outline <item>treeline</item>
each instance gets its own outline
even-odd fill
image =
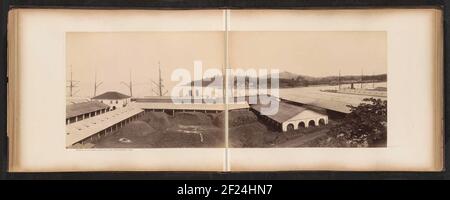
[[[372,75],[358,76],[354,75],[340,76],[314,77],[304,76],[298,75],[291,78],[279,77],[279,87],[281,88],[304,87],[316,85],[334,85],[343,84],[356,83],[387,82],[387,74],[380,74],[378,75]],[[241,78],[243,77],[234,77],[234,86],[238,85],[238,79],[245,79],[245,88],[257,88],[260,84],[258,79],[256,85],[250,81],[250,77]],[[194,85],[194,82],[198,82],[204,86],[213,86],[209,84],[211,84],[215,78],[212,78],[212,80],[200,80],[191,82],[190,85]],[[269,88],[271,85],[270,75],[267,79],[267,84]]]
[[[379,82],[387,82],[387,74],[381,74],[379,75],[356,76],[343,76],[339,77],[337,76],[319,77],[321,78],[314,77],[310,77],[298,76],[295,78],[288,79],[280,78],[279,81],[280,88],[299,87],[303,87],[315,85],[334,85],[352,83],[359,83],[364,82],[362,83]]]
[[[279,78],[279,87],[281,88],[304,87],[316,85],[335,85],[342,84],[355,83],[359,83],[364,82],[362,83],[381,82],[387,82],[387,74],[381,74],[379,75],[355,76],[345,76],[337,77],[339,76],[317,77],[298,76],[295,78]],[[249,77],[245,77],[245,86],[248,88],[255,88],[259,86],[259,83],[255,85],[251,85]],[[268,87],[272,86],[271,85],[271,81],[270,76],[267,80]],[[237,78],[235,77],[234,81],[234,85],[237,86]]]

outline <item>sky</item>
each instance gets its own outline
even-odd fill
[[[94,90],[95,71],[96,73],[98,82],[103,81],[102,85],[98,87],[97,95],[107,91],[117,91],[129,95],[129,90],[125,85],[120,83],[123,81],[127,83],[130,81],[130,69],[133,82],[133,96],[151,96],[156,94],[151,92],[152,88],[151,80],[157,81],[158,77],[158,67],[160,64],[163,82],[168,90],[177,84],[177,81],[171,81],[171,75],[174,70],[181,68],[192,72],[191,76],[193,77],[194,61],[201,60],[203,69],[214,68],[221,69],[224,65],[225,46],[224,43],[224,32],[219,32],[209,31],[207,32],[126,32],[104,33],[67,33],[66,38],[66,76],[69,80],[71,70],[73,79],[79,81],[79,87],[73,90],[79,90],[77,96],[93,96]]]
[[[97,95],[107,91],[116,91],[129,95],[129,88],[120,82],[129,83],[131,74],[133,85],[133,96],[151,96],[155,94],[150,91],[155,88],[150,81],[158,81],[158,66],[160,65],[164,85],[168,91],[180,81],[171,81],[171,76],[174,71],[181,68],[189,71],[192,79],[194,79],[194,61],[202,61],[203,70],[215,68],[220,70],[225,64],[225,33],[211,31],[195,32],[130,32],[98,33],[66,33],[66,76],[68,81],[72,72],[72,79],[78,81],[74,96],[92,97],[94,93],[95,74],[97,74],[97,83],[102,82],[97,91]],[[229,32],[229,46],[228,50],[230,67],[246,69],[255,68],[277,69],[303,75],[318,77],[336,75],[341,71],[341,75],[360,75],[362,70],[366,75],[386,73],[387,52],[386,32],[304,32],[288,31],[266,32],[262,31],[252,32]]]
[[[337,76],[340,70],[342,75],[360,75],[362,69],[367,75],[387,73],[387,69],[386,65],[387,59],[386,32],[358,32],[334,31],[330,32],[288,31],[266,32],[256,31],[254,32],[246,31],[244,32],[231,32],[229,35],[229,50],[230,65],[234,67],[245,68],[276,68],[282,71],[286,71],[302,75],[319,77],[328,76]]]

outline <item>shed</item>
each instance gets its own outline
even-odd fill
[[[261,113],[262,109],[267,106],[262,104],[257,104],[251,105],[251,108],[269,124],[267,125],[273,126],[282,131],[295,130],[302,128],[307,128],[312,126],[316,126],[328,124],[328,117],[326,114],[315,111],[302,106],[294,105],[290,104],[280,101],[277,113],[273,115],[265,115]]]
[[[107,104],[110,108],[110,109],[114,110],[119,107],[123,107],[127,106],[130,101],[131,101],[131,97],[127,95],[114,91],[109,91],[94,97],[91,99],[102,103],[103,103]]]
[[[106,112],[109,106],[103,103],[94,101],[86,101],[88,102],[74,103],[66,105],[66,124],[68,124],[98,115]]]

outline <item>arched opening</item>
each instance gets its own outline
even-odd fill
[[[115,110],[117,108],[114,106],[113,105],[112,110]]]
[[[310,120],[308,123],[309,128],[310,127],[314,127],[315,125],[315,124],[314,120]]]
[[[323,118],[319,120],[319,125],[325,125],[325,120]]]
[[[299,130],[301,128],[305,128],[306,126],[304,122],[300,122],[298,125]]]
[[[287,127],[287,131],[293,131],[294,129],[294,125],[292,124],[288,124]]]

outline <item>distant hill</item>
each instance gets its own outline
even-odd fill
[[[281,88],[304,87],[314,85],[336,85],[340,82],[341,84],[350,83],[360,83],[362,77],[362,82],[383,82],[387,81],[387,74],[369,75],[365,75],[361,77],[360,75],[333,76],[320,77],[316,77],[300,75],[287,71],[283,71],[278,74],[279,83],[279,87]],[[201,81],[203,86],[208,86],[213,80],[197,80],[190,83],[194,85],[194,82],[199,82]],[[249,77],[245,77],[245,83],[248,88],[249,86]],[[270,79],[273,74],[267,76],[267,81],[269,87],[270,85]],[[234,77],[234,85],[236,85],[238,77]],[[255,88],[259,85],[250,85],[251,88]]]
[[[350,83],[360,83],[362,78],[362,82],[383,82],[387,81],[387,74],[371,75],[366,75],[362,76],[358,75],[335,76],[315,77],[295,74],[287,71],[283,71],[278,74],[279,82],[279,88],[303,87],[313,85],[336,85],[340,82],[341,84]],[[270,78],[270,74],[269,76],[268,78]]]
[[[282,73],[281,71],[278,75],[279,78],[282,79],[295,79],[300,76],[298,75],[290,72],[284,71]]]

